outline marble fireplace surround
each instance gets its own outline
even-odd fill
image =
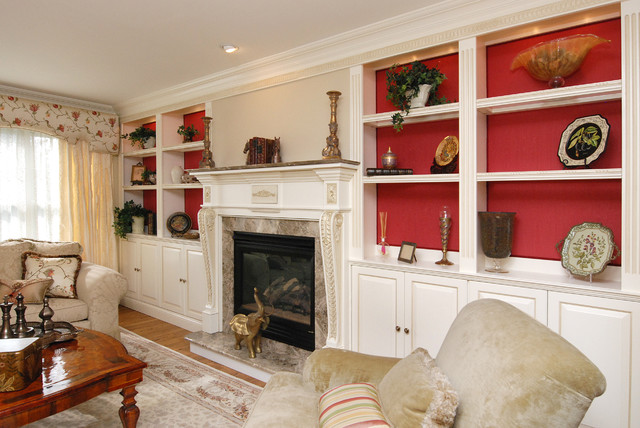
[[[233,311],[233,231],[241,231],[289,235],[312,236],[316,239],[316,277],[315,316],[316,348],[327,346],[343,347],[348,327],[344,315],[346,298],[344,287],[348,274],[343,258],[347,251],[347,239],[352,207],[352,180],[358,168],[358,162],[343,160],[320,160],[312,161],[192,170],[188,171],[203,184],[203,205],[198,217],[208,283],[208,301],[203,314],[203,333],[224,332]]]

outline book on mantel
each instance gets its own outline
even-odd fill
[[[400,169],[396,168],[392,169],[378,168],[367,168],[366,171],[367,176],[388,175],[413,175],[413,169]]]

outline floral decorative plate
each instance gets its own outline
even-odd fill
[[[599,115],[580,117],[575,120],[566,128],[561,137],[558,153],[558,157],[563,164],[568,167],[577,167],[582,166],[586,167],[598,158],[605,151],[610,126],[606,119]]]
[[[608,263],[618,257],[620,253],[619,249],[613,239],[613,234],[611,230],[599,223],[594,223],[586,222],[572,227],[564,241],[563,247],[561,253],[562,266],[575,275],[586,276],[596,274],[602,272],[606,267]]]
[[[166,224],[168,230],[173,234],[171,235],[177,234],[179,235],[188,232],[191,228],[192,223],[190,217],[186,213],[182,212],[176,212],[169,216]]]
[[[452,162],[458,153],[459,148],[458,141],[457,137],[453,136],[447,136],[440,142],[438,147],[436,151],[435,158],[436,163],[440,166],[445,166]]]

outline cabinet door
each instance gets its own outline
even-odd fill
[[[547,326],[547,291],[543,290],[502,285],[483,282],[469,281],[469,302],[484,298],[491,298],[501,300],[514,306],[526,313],[543,324]]]
[[[139,294],[140,299],[149,303],[157,304],[160,285],[159,264],[159,247],[153,242],[139,242],[139,281],[140,285]]]
[[[438,277],[416,274],[405,274],[404,312],[403,333],[405,337],[403,353],[407,355],[418,347],[424,348],[435,358],[450,326],[461,308],[466,304],[467,288],[465,280]]]
[[[402,319],[397,315],[404,302],[402,298],[403,288],[403,274],[398,272],[359,267],[352,267],[352,306],[353,350],[364,353],[382,356],[394,357],[398,355],[398,349],[403,342],[401,327],[398,322]]]
[[[640,369],[640,303],[554,292],[549,292],[549,327],[564,337],[588,357],[604,374],[607,384],[605,393],[594,400],[583,421],[587,426],[612,428],[638,426],[640,419],[640,377],[638,373]]]
[[[182,313],[184,306],[183,302],[185,278],[183,273],[182,254],[182,248],[178,246],[162,246],[162,284],[161,307],[175,312]]]
[[[139,266],[138,267],[139,256],[138,243],[127,240],[120,240],[120,272],[126,277],[128,284],[128,288],[126,296],[132,298],[138,298],[138,290]]]
[[[204,258],[202,251],[188,248],[185,251],[187,279],[186,296],[186,315],[196,318],[202,319],[202,312],[207,304],[208,296]]]

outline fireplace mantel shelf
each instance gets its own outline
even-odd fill
[[[214,173],[219,173],[231,171],[238,171],[249,172],[246,170],[283,169],[290,169],[293,167],[311,167],[309,168],[327,166],[348,166],[357,167],[360,163],[356,161],[341,159],[322,159],[320,160],[299,161],[276,163],[264,164],[244,165],[223,167],[211,168],[193,169],[187,170],[191,173],[203,173],[207,172]]]

